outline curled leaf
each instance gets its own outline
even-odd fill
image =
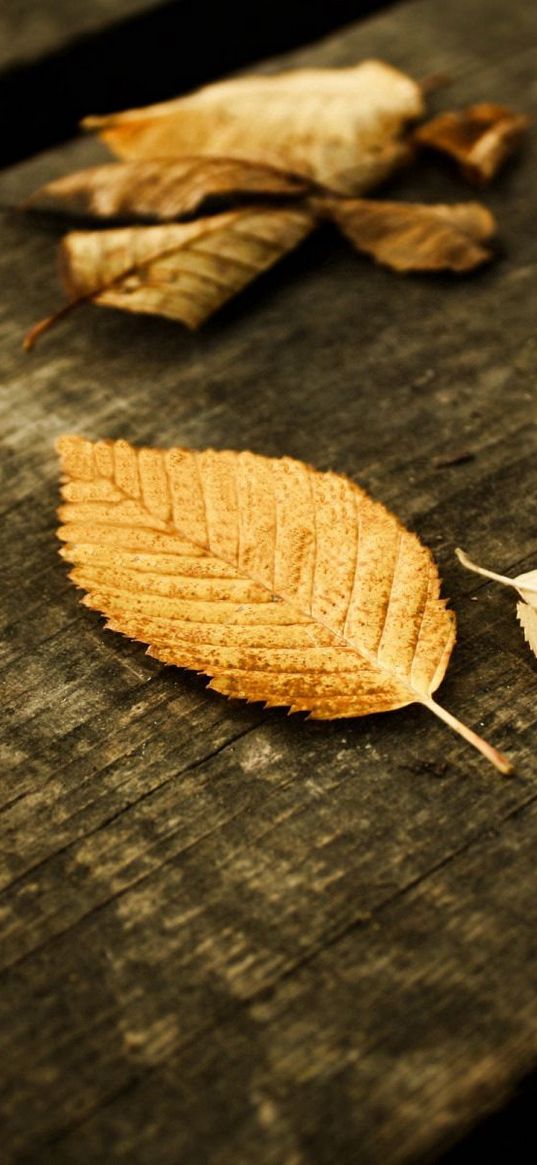
[[[421,128],[421,136],[408,132],[408,123],[423,113],[423,95],[434,79],[420,85],[382,61],[367,61],[350,68],[293,70],[285,73],[232,78],[163,104],[85,120],[126,162],[96,167],[49,183],[26,204],[128,222],[128,228],[101,233],[73,232],[62,243],[62,265],[71,303],[30,330],[23,344],[28,349],[43,332],[82,301],[165,316],[197,327],[232,296],[304,238],[325,217],[333,220],[357,249],[397,272],[471,271],[493,257],[488,243],[495,231],[494,217],[476,201],[451,206],[371,201],[357,196],[379,183],[415,151],[415,140],[425,141],[438,119]],[[473,165],[494,167],[527,119],[499,106],[481,105],[447,118],[457,122]],[[140,228],[140,220],[169,225]],[[198,221],[184,224],[184,219],[200,214]]]
[[[88,301],[104,306],[164,316],[184,323],[190,328],[196,328],[263,271],[270,267],[309,234],[315,222],[314,213],[306,208],[285,207],[277,209],[253,206],[183,224],[121,228],[104,231],[71,232],[64,238],[61,248],[63,278],[73,306]],[[53,316],[35,326],[26,338],[26,348],[59,317]]]
[[[537,570],[526,572],[512,578],[489,570],[475,564],[461,549],[457,548],[456,553],[459,560],[463,566],[477,574],[515,589],[524,601],[517,604],[517,616],[524,632],[525,638],[533,652],[537,655]]]
[[[493,178],[509,155],[516,149],[530,121],[528,117],[504,106],[491,103],[481,103],[457,112],[444,112],[417,128],[413,137],[418,143],[447,154],[458,163],[465,177],[478,184],[486,184]]]
[[[241,159],[272,166],[298,174],[341,193],[358,194],[377,184],[408,156],[409,146],[400,139],[408,122],[419,117],[423,110],[421,86],[398,70],[378,61],[367,61],[351,68],[323,69],[299,69],[275,75],[259,75],[234,78],[213,84],[173,101],[103,117],[86,118],[84,127],[97,130],[108,146],[122,158],[137,159],[207,155]]]
[[[53,181],[36,192],[27,202],[26,207],[65,212],[104,219],[132,219],[171,221],[199,212],[209,202],[261,197],[275,199],[298,197],[308,192],[311,186],[304,179],[269,166],[225,158],[187,157],[173,160],[165,159],[106,164],[86,169]]]
[[[400,272],[451,270],[459,272],[470,270],[490,259],[492,253],[484,244],[495,232],[495,221],[488,209],[478,203],[471,202],[453,205],[429,205],[356,199],[352,200],[325,200],[325,210],[358,250],[368,253],[378,262]]]
[[[509,761],[433,701],[433,694],[443,678],[455,638],[455,618],[439,595],[439,577],[430,552],[388,511],[347,478],[331,473],[320,473],[292,458],[272,459],[249,453],[134,448],[124,441],[93,443],[74,436],[59,440],[64,479],[60,535],[74,582],[86,592],[84,604],[105,614],[108,627],[149,644],[149,653],[166,663],[194,669],[211,677],[211,687],[226,695],[302,711],[322,720],[397,709],[415,701],[423,704],[473,744],[503,772],[510,771]]]

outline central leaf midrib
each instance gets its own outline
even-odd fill
[[[208,544],[198,541],[179,527],[174,520],[165,522],[167,530],[208,554],[217,561],[222,563],[234,570],[236,576],[259,586],[267,593],[278,599],[297,611],[299,615],[305,616],[315,626],[319,626],[334,638],[336,646],[344,646],[353,652],[390,679],[391,683],[397,683],[410,694],[410,702],[426,703],[426,696],[380,662],[377,656],[362,646],[358,646],[332,627],[327,622],[314,616],[312,611],[302,610],[299,606],[284,595],[271,590],[265,582],[247,573],[241,576],[235,563],[222,554],[214,552]],[[127,501],[135,500],[117,483],[114,472],[114,482]],[[164,456],[164,463],[170,498],[172,498],[168,467]],[[141,504],[145,512],[152,517],[142,497]],[[413,650],[412,664],[415,658],[416,649]]]

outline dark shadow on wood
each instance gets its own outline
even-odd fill
[[[150,12],[76,40],[67,47],[40,60],[11,69],[0,78],[0,109],[5,110],[0,138],[0,165],[6,166],[72,137],[81,118],[88,113],[101,113],[168,99],[260,58],[287,51],[329,33],[341,25],[389,5],[385,0],[333,0],[328,5],[320,0],[271,0],[243,7],[241,3],[192,5],[182,0],[174,0]]]
[[[505,1107],[494,1113],[474,1129],[450,1151],[438,1160],[438,1165],[475,1165],[479,1160],[493,1165],[497,1162],[508,1161],[516,1165],[533,1165],[537,1157],[537,1134],[534,1117],[537,1104],[537,1072],[533,1072],[521,1082],[512,1098]]]

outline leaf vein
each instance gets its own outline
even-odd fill
[[[398,533],[396,550],[389,592],[387,597],[383,614],[383,621],[380,629],[375,653],[378,659],[387,625],[390,605],[393,597],[396,582],[397,572],[400,560],[403,541],[403,531],[399,528]]]
[[[351,611],[356,582],[358,577],[358,573],[361,544],[361,513],[358,509],[356,497],[353,491],[351,495],[353,499],[354,517],[353,529],[355,536],[355,547],[353,573],[349,588],[349,596],[343,624],[342,637],[346,639],[348,632],[348,623]]]

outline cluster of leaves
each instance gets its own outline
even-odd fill
[[[200,671],[220,693],[329,719],[396,709],[414,702],[424,705],[507,774],[509,760],[435,701],[455,640],[455,618],[440,595],[440,579],[430,552],[391,513],[348,478],[315,470],[291,458],[271,459],[249,453],[135,448],[127,443],[63,437],[58,445],[64,474],[60,535],[74,582],[85,591],[84,603],[105,615],[108,627],[147,644],[149,653],[162,661]],[[165,105],[89,121],[123,161],[93,168],[49,184],[33,198],[34,204],[130,225],[67,234],[62,246],[63,268],[71,306],[84,301],[167,316],[195,327],[327,219],[336,224],[357,250],[398,271],[470,270],[488,259],[495,222],[479,202],[431,206],[372,200],[363,196],[423,146],[448,153],[473,182],[488,182],[523,133],[527,118],[497,105],[480,105],[409,128],[423,113],[423,90],[403,74],[377,61],[347,70],[308,70],[222,82]],[[537,652],[537,571],[511,580],[476,567],[459,551],[463,564],[519,590],[518,616],[530,645]],[[34,327],[27,340],[29,346],[57,315]]]
[[[31,206],[65,211],[115,224],[108,229],[72,231],[61,245],[61,266],[70,304],[33,328],[25,340],[28,348],[56,319],[81,301],[170,317],[194,329],[255,278],[301,242],[323,220],[334,222],[355,248],[396,271],[468,271],[491,258],[489,241],[496,229],[492,214],[477,201],[453,205],[429,205],[368,199],[363,197],[414,156],[418,147],[435,148],[451,155],[474,181],[488,181],[522,134],[527,118],[498,105],[480,105],[459,113],[446,113],[415,129],[410,128],[424,113],[423,87],[383,62],[371,61],[346,69],[303,69],[272,76],[249,76],[218,83],[163,105],[85,121],[123,161],[94,167],[50,183],[28,201]]]

